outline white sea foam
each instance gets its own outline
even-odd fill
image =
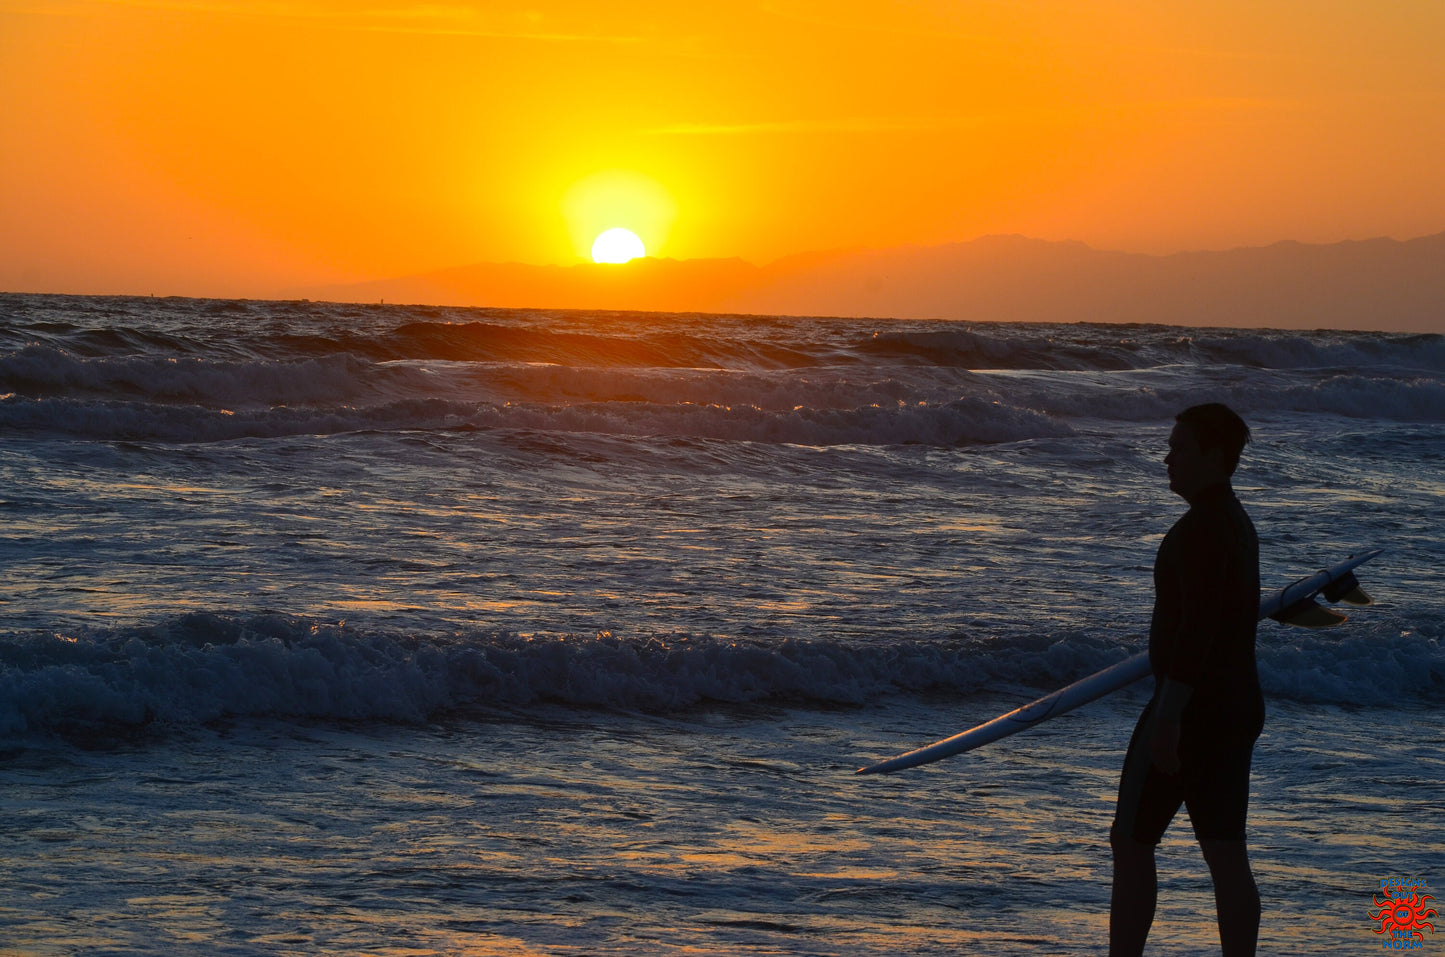
[[[277,615],[245,617],[196,613],[152,627],[0,638],[0,733],[105,734],[143,726],[191,725],[228,717],[263,716],[415,722],[452,712],[553,703],[624,710],[672,711],[710,702],[788,701],[797,704],[858,705],[888,694],[1051,689],[1120,660],[1133,649],[1082,634],[1000,640],[852,642],[821,639],[763,643],[703,637],[533,636],[476,632],[442,636],[413,636]],[[1269,696],[1304,702],[1374,705],[1440,703],[1445,692],[1445,653],[1436,639],[1368,634],[1341,639],[1309,635],[1261,648],[1261,676]]]

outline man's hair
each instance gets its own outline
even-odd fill
[[[1232,410],[1222,403],[1209,403],[1189,407],[1176,416],[1176,422],[1189,428],[1201,452],[1217,449],[1223,454],[1223,460],[1229,474],[1233,474],[1245,445],[1250,441],[1250,430],[1243,420]]]

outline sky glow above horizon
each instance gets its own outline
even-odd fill
[[[308,284],[362,281],[479,262],[583,263],[602,228],[625,225],[658,257],[739,257],[759,264],[806,250],[940,244],[1004,232],[1144,252],[1390,236],[1403,239],[1445,230],[1445,56],[1445,4],[1246,3],[1038,2],[769,2],[711,7],[645,2],[366,4],[345,0],[0,0],[0,290],[261,295]]]

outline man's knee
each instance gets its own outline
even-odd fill
[[[1110,843],[1115,859],[1121,861],[1148,861],[1153,859],[1155,848],[1153,844],[1139,841],[1132,836],[1124,833],[1116,826],[1110,830]]]
[[[1249,871],[1248,855],[1245,840],[1236,840],[1201,839],[1199,843],[1204,857],[1211,870],[1227,872]]]

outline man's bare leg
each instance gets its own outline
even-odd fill
[[[1260,897],[1251,870],[1244,841],[1202,840],[1200,844],[1213,879],[1223,957],[1251,957],[1255,954],[1261,912]]]
[[[1142,953],[1154,917],[1157,894],[1157,882],[1154,847],[1126,837],[1111,836],[1114,865],[1110,918],[1110,957],[1139,957]]]

